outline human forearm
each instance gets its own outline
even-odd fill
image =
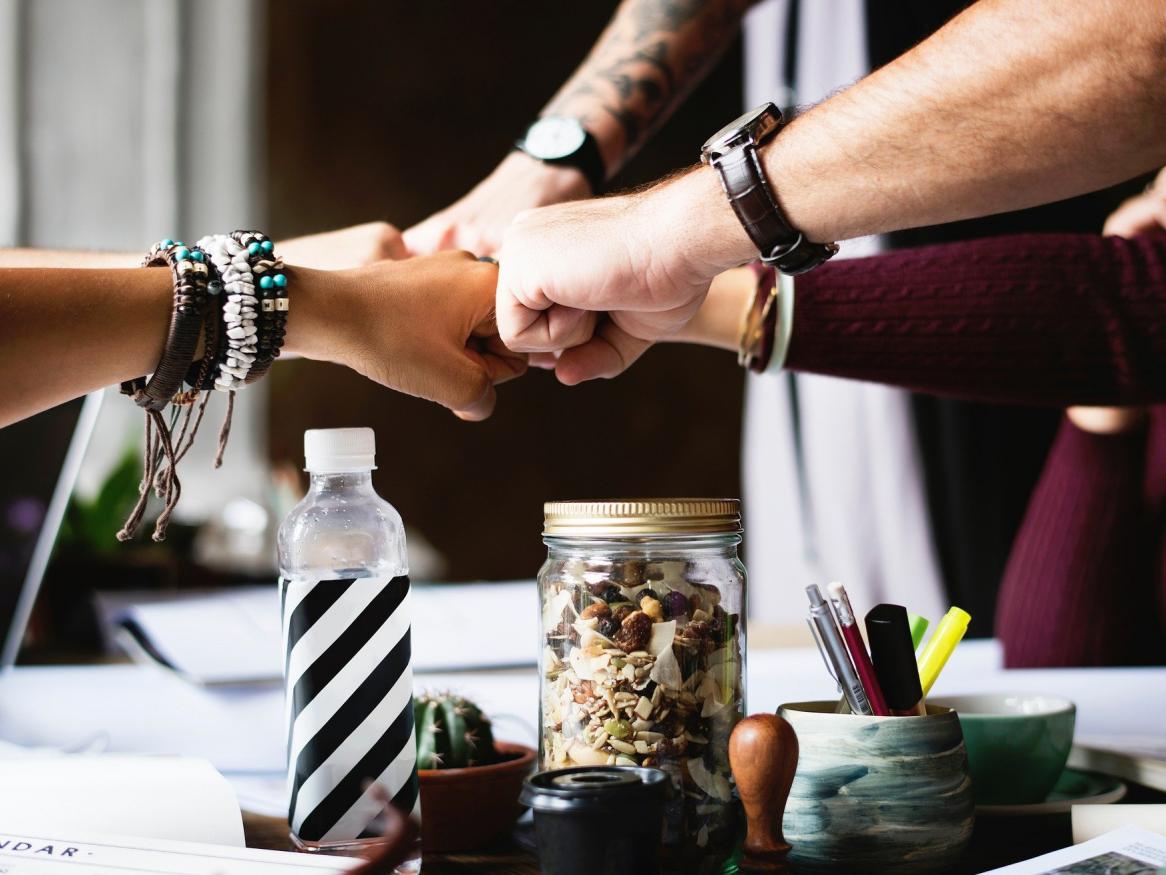
[[[167,270],[1,269],[0,274],[0,384],[5,387],[0,396],[0,427],[87,392],[150,372],[158,360],[164,343],[171,298],[170,274]]]
[[[445,253],[427,258],[381,262],[352,270],[324,271],[288,266],[284,270],[291,293],[284,352],[345,365],[388,387],[440,403],[466,419],[484,419],[494,407],[494,385],[521,374],[526,362],[500,345],[493,325],[493,295],[497,269],[461,253]],[[161,358],[172,306],[171,274],[168,270],[0,269],[0,423],[0,427],[87,392],[152,372]]]
[[[543,114],[578,118],[598,140],[609,175],[613,175],[643,143],[649,134],[663,122],[722,54],[738,30],[745,11],[756,0],[624,0],[587,59],[547,105]]]
[[[140,266],[142,255],[128,252],[118,252],[75,250],[55,250],[35,248],[0,248],[0,269],[9,268],[104,268],[109,269],[130,268]]]
[[[1166,382],[1161,365],[1166,356],[1166,233],[1157,232],[1131,240],[1067,234],[1000,237],[895,252],[869,258],[837,261],[796,279],[791,339],[786,365],[792,370],[888,384],[934,394],[997,402],[1045,405],[1146,403],[1166,400]],[[740,337],[741,315],[752,299],[755,283],[752,270],[737,269],[717,276],[697,317],[672,339],[735,350]]]
[[[981,0],[910,52],[799,118],[764,150],[766,171],[790,220],[813,240],[835,240],[1013,210],[1061,199],[1114,184],[1163,164],[1166,152],[1166,4],[1152,0]]]

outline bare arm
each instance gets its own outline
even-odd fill
[[[133,253],[78,250],[54,250],[34,248],[0,248],[0,268],[45,268],[49,267],[70,268],[108,268],[113,269],[138,267],[141,263],[142,255]]]
[[[402,262],[384,261],[359,269],[332,272],[287,267],[292,293],[285,348],[289,352],[343,364],[386,386],[441,403],[468,420],[488,417],[495,399],[493,386],[523,372],[525,362],[503,349],[494,334],[492,309],[496,269],[463,253],[443,253],[433,257]],[[84,393],[153,371],[160,358],[169,322],[172,297],[170,272],[163,269],[17,269],[0,270],[0,427]],[[440,295],[444,306],[435,309],[431,301]]]
[[[585,61],[540,113],[578,119],[597,140],[609,178],[616,174],[713,66],[736,34],[743,14],[755,0],[625,0]],[[517,151],[506,157],[495,171],[459,201],[405,232],[405,241],[411,252],[420,253],[446,248],[462,248],[482,254],[496,252],[508,223],[522,210],[593,195],[584,176],[575,168],[550,166]]]
[[[1016,209],[1094,190],[1161,165],[1166,157],[1166,2],[1154,0],[981,0],[915,49],[799,118],[762,150],[766,172],[789,219],[813,240],[834,240]],[[694,313],[713,276],[757,254],[728,205],[713,170],[700,168],[641,193],[533,211],[517,218],[506,239],[497,311],[504,338],[517,348],[533,351],[581,346],[564,354],[559,363],[575,379],[617,373],[644,349],[644,340],[672,333]],[[594,320],[571,318],[548,322],[544,313],[554,306],[610,312],[594,342],[587,343]]]
[[[980,0],[918,47],[800,118],[766,150],[766,167],[789,218],[815,240],[834,240],[1020,209],[1106,187],[1162,165],[1166,152],[1166,3],[1157,0]]]
[[[738,30],[745,11],[756,0],[625,0],[585,61],[544,109],[542,114],[577,118],[599,141],[609,175],[614,175],[634,154],[655,128],[661,125],[718,60]]]

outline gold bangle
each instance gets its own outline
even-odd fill
[[[738,345],[738,364],[752,370],[759,357],[764,356],[766,346],[772,347],[772,342],[766,343],[766,328],[769,315],[775,306],[778,293],[778,285],[775,281],[769,289],[764,288],[765,277],[759,277],[757,289],[750,307],[743,317]]]

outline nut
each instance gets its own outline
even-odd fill
[[[662,603],[658,600],[650,596],[645,596],[640,601],[640,609],[655,622],[664,620],[664,611]]]
[[[579,615],[581,619],[597,618],[602,619],[611,616],[611,610],[607,602],[595,602],[585,608]]]
[[[622,602],[616,604],[612,610],[611,616],[616,622],[620,623],[636,609],[631,603],[626,602]]]

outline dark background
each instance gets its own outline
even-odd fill
[[[277,238],[383,218],[404,229],[461,196],[496,166],[516,138],[587,53],[617,2],[545,3],[532,0],[440,0],[426,3],[304,0],[269,5],[267,145],[270,233]],[[310,427],[372,426],[378,434],[377,490],[447,557],[449,579],[495,579],[532,576],[546,554],[539,538],[545,499],[683,495],[738,496],[743,377],[732,356],[723,352],[672,345],[653,349],[620,379],[567,389],[540,371],[501,388],[498,411],[487,423],[465,424],[435,405],[391,392],[339,367],[300,361],[273,369],[270,439],[274,460],[302,466],[302,431]],[[615,181],[614,188],[638,184],[694,162],[703,139],[738,114],[742,102],[740,48],[735,45],[707,80]]]

